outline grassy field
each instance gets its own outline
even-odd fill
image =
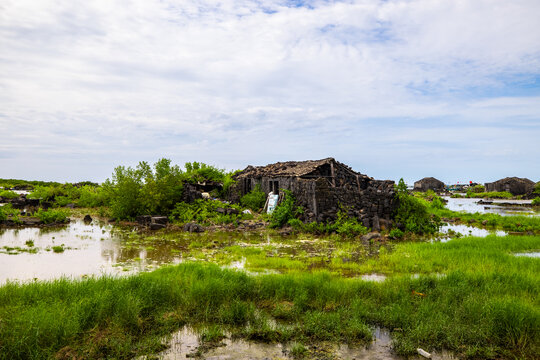
[[[23,284],[11,283],[0,287],[0,359],[132,358],[137,355],[155,353],[162,349],[163,337],[188,323],[210,338],[225,331],[247,339],[270,342],[293,342],[300,347],[325,340],[352,343],[370,341],[372,325],[382,326],[392,330],[395,350],[401,355],[413,354],[418,346],[428,350],[448,349],[465,358],[514,358],[535,359],[540,350],[540,264],[538,258],[518,257],[512,253],[540,250],[540,236],[493,237],[483,238],[462,238],[443,243],[398,243],[391,252],[383,251],[377,257],[362,263],[362,271],[388,274],[388,279],[379,283],[335,276],[325,271],[305,272],[303,268],[284,274],[252,276],[242,272],[224,269],[212,264],[185,263],[126,278],[103,278],[78,281],[61,280]]]

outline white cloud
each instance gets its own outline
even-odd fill
[[[400,165],[407,156],[418,156],[424,151],[443,155],[446,147],[421,142],[425,137],[452,133],[448,140],[474,152],[487,162],[501,140],[512,150],[505,152],[533,160],[540,150],[526,139],[540,135],[540,110],[537,81],[540,67],[540,36],[537,23],[540,12],[539,1],[462,0],[360,1],[313,1],[310,7],[288,7],[286,1],[181,1],[32,1],[16,0],[0,4],[0,126],[11,134],[0,143],[0,151],[35,163],[74,152],[85,158],[102,157],[114,165],[164,156],[181,161],[199,159],[232,167],[277,160],[312,158],[333,155],[368,173],[372,166],[381,177],[396,177],[389,148],[396,145],[391,136],[396,130],[409,152],[399,153]],[[479,152],[464,133],[480,136],[488,131],[494,139]],[[349,154],[356,148],[379,160],[381,154],[388,154],[386,175],[368,155],[358,159]],[[532,80],[531,94],[512,83],[515,78]],[[113,167],[96,173],[95,179],[104,179]],[[5,162],[5,168],[16,178],[18,169]],[[73,175],[61,174],[42,175],[62,179]],[[508,121],[514,122],[516,129],[508,133]],[[538,168],[529,175],[540,177]],[[516,89],[519,96],[507,95]],[[461,131],[451,126],[454,121]]]

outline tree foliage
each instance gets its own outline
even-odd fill
[[[111,179],[107,179],[103,185],[110,197],[110,205],[113,216],[120,219],[132,219],[138,215],[147,214],[168,214],[177,202],[181,201],[183,178],[183,174],[178,166],[171,166],[171,161],[168,159],[160,159],[154,164],[153,168],[146,162],[140,162],[135,168],[120,166],[115,168]]]

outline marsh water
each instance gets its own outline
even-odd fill
[[[468,213],[492,213],[504,216],[524,215],[535,216],[540,216],[540,212],[536,211],[531,205],[531,200],[510,200],[500,199],[490,200],[491,204],[478,204],[481,199],[475,198],[452,198],[448,196],[442,196],[447,201],[446,208],[453,211],[464,211]]]
[[[64,226],[52,227],[10,229],[0,229],[0,285],[10,281],[49,280],[64,277],[75,279],[102,275],[119,276],[153,270],[159,267],[189,261],[213,262],[227,268],[238,269],[256,274],[294,270],[309,271],[313,269],[326,268],[345,276],[352,276],[368,281],[384,281],[386,277],[381,274],[354,273],[354,265],[372,256],[376,256],[382,245],[378,241],[340,243],[324,237],[270,235],[266,232],[241,233],[237,232],[224,232],[193,234],[176,231],[147,232],[131,227],[122,227],[95,220],[87,224],[79,219]],[[225,338],[222,346],[211,349],[203,356],[207,359],[292,359],[287,344],[263,344]],[[386,330],[376,328],[374,332],[375,340],[366,346],[351,347],[343,344],[332,344],[333,359],[401,359],[392,353],[390,336]],[[539,215],[530,208],[525,206],[510,207],[477,204],[478,199],[448,199],[447,207],[452,210],[471,212],[492,212],[507,216],[522,214]],[[196,350],[199,345],[197,334],[191,329],[185,328],[172,336],[168,349],[158,356],[162,359],[184,359]],[[460,224],[446,224],[441,229],[442,236],[432,241],[446,241],[457,234],[468,236],[506,235],[504,231],[490,231]],[[452,359],[451,354],[433,354],[434,359]],[[514,255],[538,257],[538,252]]]
[[[339,270],[342,275],[363,278],[368,281],[380,281],[384,278],[375,274],[355,274],[351,269],[352,265],[377,254],[381,245],[376,242],[345,244],[339,244],[323,237],[303,237],[271,235],[267,233],[243,233],[233,232],[193,234],[181,232],[142,232],[132,228],[123,228],[95,220],[90,223],[76,220],[62,227],[53,227],[10,229],[0,229],[0,284],[10,281],[48,280],[65,276],[74,279],[90,276],[110,275],[117,276],[152,270],[163,265],[176,264],[186,260],[209,261],[230,268],[249,270],[258,273],[326,268],[337,262],[341,263]],[[477,204],[478,199],[460,198],[446,198],[448,209],[470,212],[492,212],[507,216],[536,213],[530,207],[519,206],[519,211],[510,211],[507,206],[485,206]],[[444,224],[440,230],[442,235],[432,241],[446,241],[455,236],[477,236],[482,237],[492,234],[500,236],[507,235],[504,231],[487,230],[461,224]]]

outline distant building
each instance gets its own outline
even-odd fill
[[[413,190],[416,191],[420,191],[424,192],[430,190],[436,191],[436,192],[440,191],[444,191],[446,189],[445,184],[441,181],[435,178],[431,177],[427,177],[415,182]]]
[[[522,195],[526,194],[530,192],[534,189],[535,183],[527,178],[511,177],[506,178],[502,179],[489,183],[485,183],[485,187],[487,192],[501,192],[505,191],[510,193],[514,195]]]
[[[307,221],[320,221],[335,220],[340,207],[344,209],[352,216],[363,222],[365,226],[372,227],[380,221],[384,224],[384,220],[390,221],[391,217],[396,205],[394,198],[394,182],[389,180],[377,180],[354,171],[349,167],[331,158],[319,160],[279,162],[265,166],[254,167],[250,166],[235,176],[236,184],[232,186],[230,193],[230,200],[238,202],[241,196],[245,195],[259,185],[266,194],[270,192],[280,193],[282,189],[290,190],[295,197],[298,205],[302,206],[304,210],[303,219]]]

